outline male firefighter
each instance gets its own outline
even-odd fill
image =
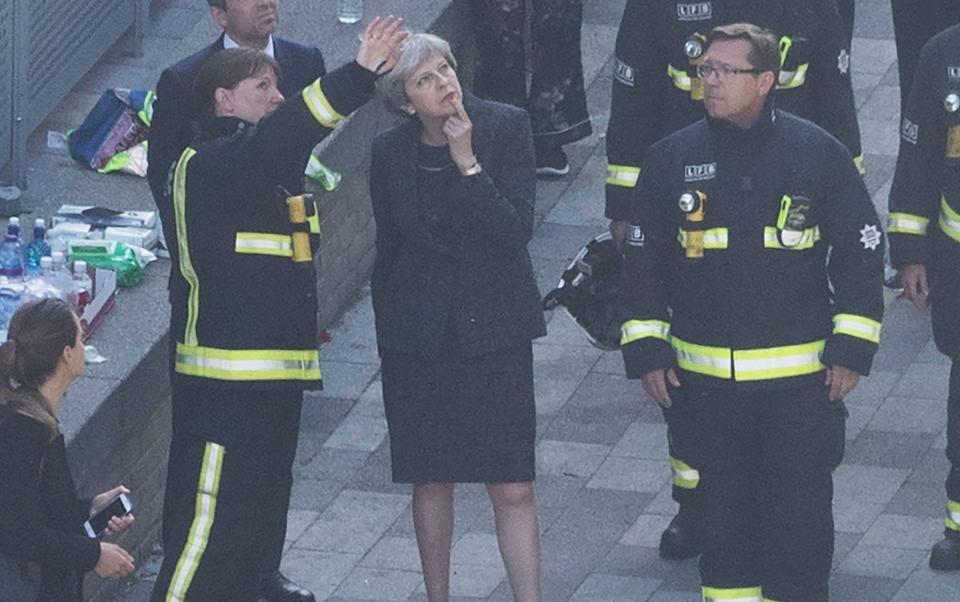
[[[707,37],[698,73],[703,82],[707,117],[653,145],[647,155],[636,189],[636,214],[625,245],[624,303],[630,316],[623,326],[622,350],[628,378],[641,378],[647,395],[665,407],[682,456],[698,469],[703,524],[701,570],[704,600],[825,602],[833,548],[832,473],[843,455],[846,410],[842,400],[869,371],[881,331],[884,239],[876,213],[847,148],[816,125],[774,107],[771,96],[781,68],[779,37],[750,23],[715,27]]]
[[[179,250],[177,268],[185,284],[172,290],[171,336],[176,342],[172,392],[173,428],[163,519],[164,560],[152,595],[152,601],[252,602],[258,599],[264,557],[283,548],[303,390],[320,388],[321,380],[317,342],[317,298],[310,235],[319,230],[304,196],[288,199],[283,187],[295,186],[315,144],[372,95],[375,79],[395,64],[396,51],[406,34],[400,30],[401,18],[375,19],[364,32],[356,60],[318,79],[285,102],[278,89],[279,65],[267,53],[251,48],[224,49],[210,57],[197,76],[198,95],[207,100],[209,112],[201,137],[185,150],[176,164],[171,192]],[[302,599],[301,591],[290,591],[284,599]]]
[[[631,201],[647,150],[656,141],[704,117],[704,83],[697,73],[697,67],[705,58],[705,35],[716,25],[748,21],[774,31],[778,37],[779,76],[775,86],[777,106],[817,123],[841,141],[861,165],[860,137],[849,70],[849,43],[842,29],[834,0],[717,0],[698,2],[655,0],[628,0],[617,38],[611,114],[607,136],[606,216],[611,220],[611,232],[618,241],[623,241],[632,210]],[[697,554],[697,468],[676,453],[677,433],[670,432],[671,459],[674,469],[674,498],[680,505],[680,512],[661,537],[660,553],[667,558],[683,558]]]
[[[960,360],[960,196],[960,24],[934,36],[922,50],[908,102],[902,119],[900,151],[889,202],[889,231],[892,261],[899,271],[905,295],[919,310],[931,305],[934,338],[938,349],[952,360],[948,402],[947,456],[952,466],[946,480],[947,506],[945,538],[934,546],[929,563],[936,570],[960,570]]]

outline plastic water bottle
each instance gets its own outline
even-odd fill
[[[82,315],[85,307],[89,304],[92,299],[92,281],[87,271],[87,262],[82,260],[76,260],[73,266],[72,285],[68,295],[67,302],[74,308],[76,315]]]
[[[58,289],[60,298],[66,300],[68,292],[72,285],[72,278],[66,266],[66,261],[64,253],[59,251],[53,251],[51,255],[52,265],[51,270],[47,277],[48,282],[55,288]]]
[[[17,289],[5,284],[0,284],[0,329],[8,331],[10,320],[21,304],[21,297],[20,293]]]
[[[337,18],[341,23],[350,24],[359,22],[363,17],[364,8],[363,4],[363,0],[338,0],[338,9]]]
[[[11,217],[8,223],[7,233],[3,242],[0,246],[0,274],[12,278],[19,278],[23,277],[24,267],[22,244],[19,235],[19,219],[15,217]]]
[[[51,247],[49,243],[46,239],[46,233],[45,222],[41,217],[35,220],[33,241],[27,246],[27,258],[26,262],[27,274],[32,275],[37,274],[40,269],[41,258],[51,255]]]

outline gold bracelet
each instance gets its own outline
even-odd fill
[[[463,177],[473,176],[482,173],[482,168],[479,162],[476,162],[475,164],[462,172],[461,171]]]

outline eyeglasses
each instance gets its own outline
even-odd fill
[[[746,69],[737,68],[724,65],[718,66],[708,63],[703,63],[696,66],[697,76],[704,80],[708,79],[711,75],[715,75],[720,79],[728,79],[731,75],[750,74],[758,74],[762,72],[758,69],[754,68]]]

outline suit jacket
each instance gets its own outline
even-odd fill
[[[417,191],[417,152],[421,129],[416,118],[374,140],[370,182],[372,203],[377,227],[376,256],[371,284],[379,349],[437,355],[450,328],[454,329],[461,352],[468,357],[525,343],[546,333],[539,293],[526,247],[532,236],[536,187],[535,165],[530,120],[525,110],[467,96],[464,105],[473,124],[473,147],[483,171],[477,176],[463,177],[451,188],[449,202],[458,205],[452,234],[439,241],[419,217]]]
[[[223,34],[217,41],[163,71],[156,88],[156,96],[148,147],[148,181],[164,227],[164,233],[174,265],[178,263],[172,201],[164,196],[170,169],[199,131],[197,124],[203,116],[204,104],[194,91],[195,79],[201,67],[210,56],[223,49]],[[326,73],[323,57],[319,49],[274,37],[274,55],[281,68],[280,92],[286,97],[294,95]]]

